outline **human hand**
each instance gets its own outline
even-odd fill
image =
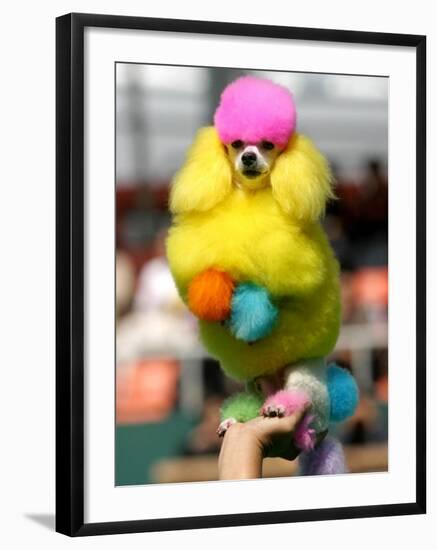
[[[292,434],[308,408],[308,404],[289,416],[283,417],[257,417],[245,423],[234,423],[226,431],[218,462],[219,480],[253,479],[262,477],[262,461],[277,438],[286,437],[292,440]],[[300,453],[297,448],[295,454],[294,458]]]

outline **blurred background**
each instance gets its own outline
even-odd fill
[[[196,321],[179,299],[166,261],[164,243],[170,220],[167,204],[171,179],[184,160],[185,152],[199,127],[210,124],[222,90],[232,80],[243,74],[257,74],[287,86],[294,93],[298,116],[298,131],[308,135],[330,160],[336,179],[337,200],[328,206],[325,227],[342,268],[343,327],[332,359],[352,371],[360,387],[361,399],[354,418],[332,428],[344,444],[350,472],[387,471],[388,352],[387,348],[388,250],[388,210],[387,153],[388,145],[388,78],[163,66],[117,63],[116,70],[116,305],[117,313],[116,348],[116,485],[209,480],[217,479],[217,456],[222,441],[214,434],[219,421],[219,407],[224,398],[241,388],[223,375],[218,364],[210,358],[199,342]],[[294,475],[297,464],[280,459],[265,459],[264,476]]]

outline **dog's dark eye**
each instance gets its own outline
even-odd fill
[[[272,142],[268,141],[263,141],[262,144],[263,149],[268,150],[272,150],[274,148],[274,144]]]
[[[238,149],[242,147],[243,146],[243,142],[240,140],[236,140],[232,142],[231,145],[234,149]]]

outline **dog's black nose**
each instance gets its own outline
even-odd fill
[[[256,154],[253,152],[247,152],[243,154],[241,158],[243,165],[248,167],[252,165],[256,162],[257,158]]]

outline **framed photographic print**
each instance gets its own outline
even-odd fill
[[[87,14],[69,14],[56,19],[57,207],[56,531],[73,536],[426,513],[425,382],[425,184],[426,169],[425,94],[426,40],[424,36]]]

